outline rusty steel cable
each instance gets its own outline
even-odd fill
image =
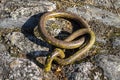
[[[47,12],[49,13],[45,13],[41,18],[38,26],[40,34],[41,34],[42,38],[50,44],[51,44],[57,47],[52,53],[51,55],[47,57],[45,67],[45,71],[50,71],[51,69],[52,62],[53,60],[57,62],[60,65],[64,65],[62,66],[70,64],[74,62],[78,59],[81,59],[92,46],[94,44],[95,40],[95,36],[94,32],[90,29],[90,27],[85,20],[84,20],[80,17],[74,14],[66,12]],[[46,24],[47,20],[51,19],[49,18],[62,18],[72,20],[78,23],[81,28],[78,30],[74,32],[68,37],[64,40],[60,40],[51,36],[46,29]],[[79,50],[69,57],[67,58],[65,58],[65,55],[64,50],[67,49],[76,49],[74,48],[79,48]],[[80,39],[74,40],[79,37],[80,35],[82,37],[78,38]],[[88,35],[88,37],[84,36],[87,35]],[[81,26],[82,24],[82,28]]]

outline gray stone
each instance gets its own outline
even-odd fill
[[[116,48],[116,46],[119,50],[120,48],[120,37],[114,37],[113,36],[112,41],[113,48]]]
[[[28,20],[28,17],[22,17],[24,18],[19,18],[16,20],[12,18],[6,18],[2,20],[1,18],[0,22],[0,27],[3,28],[11,28],[18,27],[22,27],[24,23]]]
[[[96,60],[96,64],[101,67],[104,71],[104,75],[106,75],[109,79],[110,80],[120,80],[120,57],[114,55],[104,54],[100,54],[102,55],[97,55],[95,59]]]
[[[116,9],[120,9],[120,0],[115,0],[114,3],[114,5]]]
[[[68,0],[77,4],[82,3],[84,3],[86,5],[94,5],[94,6],[106,9],[106,8],[109,9],[119,9],[120,7],[120,0]]]
[[[96,6],[103,7],[112,8],[116,7],[114,8],[116,9],[120,8],[120,0],[92,0],[93,4]]]
[[[10,80],[59,80],[53,72],[47,73],[44,72],[43,68],[39,67],[41,63],[45,63],[45,57],[49,53],[51,49],[52,50],[50,45],[46,43],[43,39],[39,38],[32,34],[34,29],[37,25],[39,20],[39,18],[44,12],[51,11],[56,9],[56,4],[53,3],[48,1],[49,0],[1,0],[0,3],[0,27],[5,28],[18,27],[22,27],[22,32],[12,32],[8,34],[4,33],[1,33],[5,35],[4,36],[0,36],[2,40],[0,40],[7,44],[4,44],[4,45],[0,43],[0,79],[5,80],[5,79]],[[117,15],[116,10],[113,10],[114,8],[119,10],[120,6],[120,0],[68,0],[71,2],[76,2],[75,5],[71,4],[76,7],[67,7],[67,11],[74,13],[82,17],[88,21],[93,26],[91,26],[96,35],[96,44],[92,47],[95,48],[88,52],[96,53],[98,52],[101,53],[110,53],[115,52],[113,53],[119,54],[120,38],[114,36],[110,37],[115,31],[116,33],[117,28],[120,28],[120,16]],[[91,61],[92,62],[86,61],[82,62],[79,64],[74,64],[63,67],[63,73],[58,74],[57,76],[60,77],[60,80],[63,80],[64,74],[66,74],[65,76],[70,80],[107,80],[107,78],[110,80],[119,80],[120,70],[120,60],[118,55],[114,55],[106,54],[107,55],[100,54],[95,57],[96,65]],[[49,33],[54,36],[57,36],[63,28],[64,26],[64,30],[68,31],[68,29],[66,30],[65,26],[68,27],[72,26],[70,25],[72,24],[67,24],[66,21],[60,21],[56,19],[49,21],[46,25],[51,27],[47,27]],[[25,52],[25,56],[28,53],[32,53],[30,60],[26,59],[23,59],[24,57],[17,58],[20,57],[13,54],[21,54]],[[76,6],[77,2],[78,4],[80,3],[78,2],[86,4],[85,5]],[[46,55],[43,57],[37,57],[41,55],[43,54]],[[61,7],[61,9],[65,7],[64,5],[59,7]],[[54,69],[55,65],[53,65],[52,67],[53,71]],[[34,60],[40,61],[36,63]],[[53,27],[49,26],[53,24],[54,24]],[[61,38],[65,35],[60,35]],[[28,29],[32,27],[32,30]],[[101,44],[97,44],[98,41]],[[57,4],[59,4],[59,0],[58,2]],[[69,4],[65,5],[69,6]],[[108,10],[105,8],[109,8]],[[64,2],[61,1],[60,3]],[[7,51],[5,50],[10,49]],[[110,9],[111,13],[109,10]]]
[[[8,64],[9,64],[11,60],[10,57],[9,53],[6,51],[2,52],[0,52],[0,78],[1,80],[8,79],[9,79],[8,74],[9,76],[10,69]]]
[[[47,79],[53,80],[51,79],[58,80],[54,74],[52,72],[45,74],[44,69],[41,68],[32,61],[31,61],[27,59],[12,57],[11,57],[9,52],[5,51],[1,52],[0,53],[0,80],[45,80],[43,79],[47,80],[45,79],[49,80]]]
[[[37,65],[32,62],[28,60],[24,59],[14,59],[10,62],[10,66],[11,70],[9,76],[10,79],[19,80],[24,80],[22,79],[26,80],[30,79],[28,80],[39,80],[37,79],[42,80],[43,71],[41,68],[40,70],[38,66],[35,66]]]
[[[52,3],[47,0],[43,1],[45,0],[38,1],[40,0],[29,0],[31,1],[27,0],[21,0],[23,1],[19,0],[5,0],[7,1],[2,0],[0,4],[1,8],[0,9],[0,27],[4,28],[17,27],[22,27],[23,25],[31,16],[40,14],[44,12],[51,11],[55,9],[56,9],[56,5]],[[37,18],[39,18],[38,16]]]
[[[120,8],[120,0],[94,0],[92,1],[95,6],[100,7],[109,8],[110,9],[111,8],[116,9],[116,10]]]
[[[93,0],[94,5],[104,7],[110,8],[113,7],[112,2],[111,4],[111,0]],[[115,1],[117,0],[113,0]]]
[[[43,70],[42,69],[38,69],[40,68],[35,64],[32,62],[26,59],[22,59],[16,58],[11,57],[8,52],[1,53],[0,51],[0,79],[5,80],[7,79],[12,80],[24,80],[22,79],[26,80],[30,79],[28,80],[39,80],[37,79],[42,80],[43,76],[42,77]]]
[[[35,55],[42,54],[46,55],[49,50],[50,46],[48,44],[41,40],[39,40],[33,36],[29,36],[29,38],[33,39],[34,41],[29,40],[26,36],[25,38],[25,35],[23,33],[17,32],[11,32],[13,33],[9,33],[6,37],[6,41],[10,41],[10,42],[9,46],[11,43],[11,46],[14,45],[19,49],[25,53],[30,53],[34,52],[37,54]]]
[[[6,51],[6,47],[2,44],[0,42],[0,52]]]
[[[73,7],[67,8],[67,11],[74,13],[82,17],[88,21],[94,20],[98,20],[103,23],[107,25],[113,26],[119,28],[120,28],[120,16],[117,15],[111,12],[104,10],[101,9],[93,6],[91,5],[85,5],[87,6],[77,7]]]
[[[96,66],[90,62],[82,62],[84,63],[76,64],[73,65],[65,68],[68,68],[65,70],[66,76],[67,76],[69,80],[102,80],[105,79],[103,80],[107,79],[103,76],[102,71],[98,68],[96,67],[98,66]]]

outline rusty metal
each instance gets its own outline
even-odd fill
[[[49,13],[45,13],[41,18],[39,24],[39,31],[43,39],[47,41],[49,43],[57,47],[50,56],[47,57],[45,67],[45,71],[50,71],[51,69],[52,62],[53,60],[57,62],[59,64],[65,66],[63,65],[67,65],[70,64],[74,62],[78,59],[80,59],[85,56],[86,52],[91,48],[95,41],[95,36],[94,32],[90,29],[90,27],[82,18],[77,16],[77,15],[71,13],[65,12],[47,12]],[[68,37],[63,41],[61,40],[59,40],[51,36],[46,29],[46,21],[49,19],[52,18],[59,18],[70,19],[75,21],[81,26],[82,23],[82,27],[78,30],[74,32]],[[81,48],[78,51],[69,57],[67,58],[65,58],[65,54],[63,50],[64,48],[64,50],[67,49],[74,49],[76,48]],[[75,39],[80,36],[81,36],[80,39],[76,40],[73,39]],[[84,35],[89,35],[89,37],[83,36]]]

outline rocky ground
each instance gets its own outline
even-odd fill
[[[0,80],[120,80],[120,0],[1,0],[0,3]],[[60,66],[54,63],[53,64],[52,69],[49,73],[44,72],[44,65],[47,54],[48,55],[51,53],[54,47],[46,42],[41,38],[37,29],[39,19],[43,13],[50,11],[55,11],[53,10],[60,11],[65,11],[74,13],[87,21],[91,27],[91,28],[95,33],[96,37],[96,41],[93,47],[88,53],[87,57],[73,64],[65,66]],[[49,20],[46,25],[48,26],[47,29],[50,34],[54,36],[58,35],[60,31],[65,30],[69,32],[71,32],[72,29],[71,24],[69,21],[62,19],[52,19],[54,20]],[[65,36],[63,37],[69,36],[64,34],[65,35],[59,35],[58,38],[61,38],[61,36]],[[71,51],[73,52],[76,50]]]

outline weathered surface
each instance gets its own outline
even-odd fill
[[[39,0],[41,1],[37,0],[19,0],[21,1],[17,0],[9,0],[11,1],[7,0],[2,0],[0,3],[1,8],[0,9],[0,27],[6,28],[13,27],[22,27],[25,22],[32,16],[35,15],[39,15],[44,12],[51,11],[55,9],[56,9],[56,5],[52,3],[47,0],[43,1],[45,0]]]
[[[120,49],[120,36],[118,37],[113,37],[112,43],[113,47],[113,48],[117,48]]]
[[[42,80],[42,75],[43,71],[40,69],[38,68],[40,67],[36,66],[37,65],[32,62],[28,60],[24,59],[19,59],[13,58],[11,62],[9,64],[11,71],[10,69],[8,79],[19,80],[23,79],[21,80],[25,79],[23,80],[29,80],[27,79],[31,80],[35,79],[34,80],[36,79],[37,80]]]
[[[4,45],[0,43],[0,52],[5,51],[6,51],[6,49]]]
[[[5,46],[2,44],[0,44],[1,45],[0,48],[1,48],[0,53],[0,66],[1,64],[0,69],[0,79],[4,80],[5,79],[10,79],[11,80],[11,79],[15,80],[18,79],[16,80],[26,79],[24,80],[31,79],[38,79],[42,80],[42,76],[41,78],[42,75],[40,73],[42,72],[38,70],[40,69],[32,62],[26,59],[21,59],[15,58],[10,56],[8,52],[6,50]]]
[[[79,7],[68,8],[67,11],[69,11],[83,17],[84,18],[89,21],[94,20],[98,20],[103,23],[107,25],[108,25],[120,28],[120,16],[117,15],[111,12],[104,10],[101,9],[90,5],[85,5],[87,6]]]
[[[96,35],[96,43],[94,47],[95,49],[99,49],[97,51],[97,53],[112,54],[114,54],[113,56],[101,55],[100,56],[95,58],[96,59],[96,63],[98,63],[97,67],[98,66],[102,69],[103,69],[104,74],[103,75],[107,77],[108,77],[109,80],[119,80],[119,76],[118,76],[120,72],[119,71],[117,68],[113,68],[116,66],[116,67],[118,66],[119,68],[120,63],[119,59],[120,53],[119,41],[120,41],[119,37],[120,31],[120,20],[119,11],[120,7],[118,5],[120,1],[120,0],[113,0],[115,1],[109,0],[84,0],[83,2],[88,5],[79,6],[71,7],[70,7],[66,9],[68,11],[76,14],[82,17],[87,21],[88,21],[91,27],[95,33]],[[83,73],[81,73],[85,71],[83,69],[81,72],[77,72],[73,71],[73,75],[70,76],[70,79],[75,80],[89,80],[94,80],[96,79],[92,78],[87,77],[88,74],[89,76],[89,72],[85,72],[88,73],[87,75]],[[115,61],[113,62],[109,61],[109,59],[111,59]],[[101,79],[100,80],[104,80],[105,79]],[[83,67],[86,68],[86,67],[87,66]],[[85,75],[87,76],[83,77]],[[99,77],[98,79],[96,80],[99,80]],[[76,68],[75,66],[74,69]],[[110,11],[111,9],[111,13]],[[114,58],[112,57],[114,56]],[[69,71],[68,73],[70,73]],[[80,75],[84,75],[82,76]],[[79,4],[79,1],[78,2]],[[86,78],[88,79],[85,79]]]
[[[109,8],[113,7],[112,2],[111,1],[113,0],[93,0],[93,4],[97,6],[104,7],[102,6]],[[117,0],[115,0],[115,1],[116,1]]]
[[[119,80],[120,78],[120,57],[114,55],[110,55],[105,54],[101,55],[97,55],[96,57],[96,61],[97,65],[101,67],[104,71],[104,75],[106,75],[109,79],[110,80]]]
[[[4,45],[0,43],[0,79],[3,80],[9,79],[10,80],[41,80],[48,79],[52,80],[52,79],[56,80],[57,79],[56,76],[55,77],[53,73],[44,74],[44,70],[35,64],[34,62],[27,59],[13,57],[8,53],[10,52],[7,52],[5,47]]]
[[[0,78],[1,80],[4,79],[8,79],[8,77],[10,70],[9,65],[6,64],[8,64],[10,60],[9,59],[10,55],[9,54],[6,50],[5,46],[4,45],[0,43],[1,46],[0,47],[1,48],[0,51]],[[7,62],[7,60],[8,60],[8,61]]]
[[[5,79],[18,80],[62,80],[66,79],[71,80],[119,80],[120,70],[119,71],[120,63],[120,9],[120,0],[49,0],[51,1],[45,0],[1,0],[0,3],[0,58],[0,79],[5,80]],[[52,45],[48,44],[42,39],[38,33],[38,31],[34,30],[38,24],[39,19],[41,15],[45,12],[55,10],[55,9],[59,10],[60,9],[77,14],[79,16],[83,17],[90,25],[93,31],[95,32],[96,36],[96,42],[92,49],[87,53],[90,54],[98,54],[99,52],[99,55],[88,58],[88,57],[84,59],[84,61],[78,64],[74,64],[66,66],[61,69],[56,70],[57,68],[56,64],[53,64],[52,69],[52,71],[48,73],[45,73],[43,69],[43,65],[45,61],[47,55],[52,51],[54,47]],[[57,38],[62,39],[63,39],[71,33],[73,31],[72,26],[79,27],[79,25],[74,25],[72,24],[68,21],[64,19],[51,19],[46,23],[48,32],[53,36],[57,36]],[[75,52],[75,50],[68,50],[67,54],[71,54]],[[60,34],[61,31],[67,31],[69,34]],[[17,30],[13,27],[17,27],[21,28],[21,30]],[[14,30],[9,29],[12,27],[13,29]]]
[[[27,53],[36,52],[36,56],[38,52],[39,53],[40,50],[43,55],[42,51],[43,53],[44,51],[45,56],[49,50],[50,46],[46,43],[43,41],[38,39],[31,35],[27,37],[29,37],[29,38],[33,39],[33,42],[31,41],[26,37],[25,36],[23,33],[17,32],[11,32],[13,33],[9,33],[6,37],[6,41],[8,42],[9,46],[10,44],[15,46],[19,49],[25,53]]]
[[[68,77],[68,80],[106,80],[107,78],[103,76],[102,72],[98,67],[97,69],[97,65],[96,67],[93,63],[89,62],[84,62],[79,64],[68,66],[67,65],[65,72]]]

